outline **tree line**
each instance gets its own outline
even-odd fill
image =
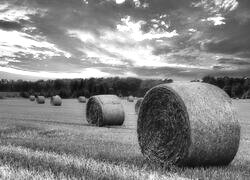
[[[45,80],[40,80],[33,82],[34,81],[15,80],[0,79],[0,92],[20,92],[20,96],[27,98],[31,95],[42,95],[46,97],[50,97],[54,95],[59,95],[63,98],[75,98],[81,96],[89,97],[94,95],[103,94],[115,94],[119,96],[127,96],[131,95],[141,97],[151,88],[159,84],[166,83],[170,83],[174,81],[171,79],[153,80],[144,80],[136,78],[125,78],[113,77],[109,78],[100,78],[78,79],[67,79]]]
[[[157,85],[165,83],[170,83],[174,81],[171,79],[150,79],[144,80],[137,78],[127,78],[112,77],[108,78],[100,78],[78,79],[65,79],[47,80],[29,81],[19,80],[13,81],[15,80],[0,79],[0,92],[20,92],[20,96],[27,98],[30,95],[42,95],[46,97],[50,97],[54,95],[59,95],[63,98],[75,98],[81,96],[89,97],[94,95],[103,94],[115,94],[119,96],[128,96],[130,95],[138,97],[143,97],[148,90]],[[243,78],[221,77],[206,76],[202,78],[201,82],[209,83],[219,87],[225,91],[230,97],[235,98],[250,98],[250,78],[242,77]]]
[[[242,77],[244,78],[220,77],[206,76],[202,78],[202,82],[209,83],[217,86],[224,90],[230,97],[235,98],[250,99],[250,78]]]

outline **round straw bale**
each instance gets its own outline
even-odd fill
[[[29,97],[30,101],[35,101],[35,96],[34,95],[30,95]]]
[[[86,98],[83,96],[79,96],[78,99],[79,102],[82,103],[86,103]]]
[[[198,166],[227,165],[232,161],[238,150],[240,135],[240,126],[235,113],[230,97],[222,90],[215,86],[209,84],[196,82],[194,83],[177,83],[165,84],[157,86],[148,91],[144,97],[139,111],[137,129],[139,145],[144,156],[152,162],[166,166],[171,164],[183,166]]]
[[[133,96],[129,96],[127,100],[129,101],[127,102],[134,102],[134,97]]]
[[[86,108],[86,114],[88,123],[98,126],[113,125],[122,125],[124,121],[125,116],[122,104],[121,105],[121,100],[115,95],[96,95],[98,96],[93,96],[88,100]]]
[[[135,111],[137,115],[139,112],[140,106],[143,100],[143,98],[139,98],[136,103],[135,106]]]
[[[50,104],[54,106],[61,106],[62,104],[62,100],[60,96],[58,95],[54,96],[52,96],[50,100]]]
[[[45,102],[45,97],[43,96],[37,96],[36,101],[38,104],[44,104]]]

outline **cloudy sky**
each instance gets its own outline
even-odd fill
[[[178,80],[187,80],[196,79],[208,74],[219,76],[250,76],[250,0],[244,0],[5,0],[0,0],[0,74],[1,78],[16,79],[20,78],[29,79],[107,77],[111,76],[149,78],[172,78]]]

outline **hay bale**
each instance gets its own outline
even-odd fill
[[[133,96],[129,96],[127,100],[129,101],[127,102],[134,102],[134,97]]]
[[[54,96],[52,96],[50,100],[50,104],[54,106],[61,106],[62,104],[62,100],[60,96],[58,95]]]
[[[87,100],[86,99],[84,96],[79,96],[78,99],[79,102],[82,103],[86,103]]]
[[[151,161],[165,166],[171,164],[185,166],[198,166],[225,165],[229,164],[235,156],[238,150],[240,135],[240,126],[238,121],[229,96],[224,91],[217,87],[206,83],[173,83],[156,86],[147,92],[141,105],[138,118],[137,130],[139,143],[141,150],[145,157]]]
[[[140,106],[143,100],[143,98],[139,98],[136,103],[135,106],[135,111],[137,115],[139,112]]]
[[[98,96],[93,96],[88,100],[86,110],[86,114],[88,123],[91,124],[98,126],[113,125],[122,125],[124,121],[125,116],[122,104],[121,105],[121,100],[115,95],[96,95]]]
[[[30,101],[35,101],[35,99],[36,99],[34,95],[30,95],[29,98]]]
[[[38,104],[44,104],[45,102],[45,97],[43,96],[37,96],[36,101]]]

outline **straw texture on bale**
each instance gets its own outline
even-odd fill
[[[121,105],[121,100],[115,95],[96,95],[98,96],[93,96],[88,100],[86,108],[86,114],[88,123],[91,124],[98,126],[113,125],[122,125],[124,121],[125,116],[122,104]]]
[[[136,103],[135,106],[135,110],[136,114],[138,114],[140,109],[140,106],[143,100],[143,98],[139,98]]]
[[[45,97],[43,96],[37,96],[36,101],[38,104],[44,104],[45,102]]]
[[[78,99],[79,102],[82,103],[86,103],[86,98],[83,96],[79,96]]]
[[[133,96],[129,96],[127,100],[129,101],[127,102],[134,102],[134,97]]]
[[[240,135],[240,126],[235,113],[230,97],[222,90],[215,86],[204,83],[172,83],[157,86],[148,91],[144,97],[139,111],[137,129],[139,145],[144,156],[152,162],[166,166],[171,164],[183,166],[200,166],[227,165],[233,160],[238,150]]]
[[[50,104],[54,106],[61,106],[62,104],[62,100],[60,96],[58,95],[54,96],[52,96],[50,100]]]
[[[35,101],[35,99],[36,99],[34,95],[30,95],[29,97],[30,101]]]

